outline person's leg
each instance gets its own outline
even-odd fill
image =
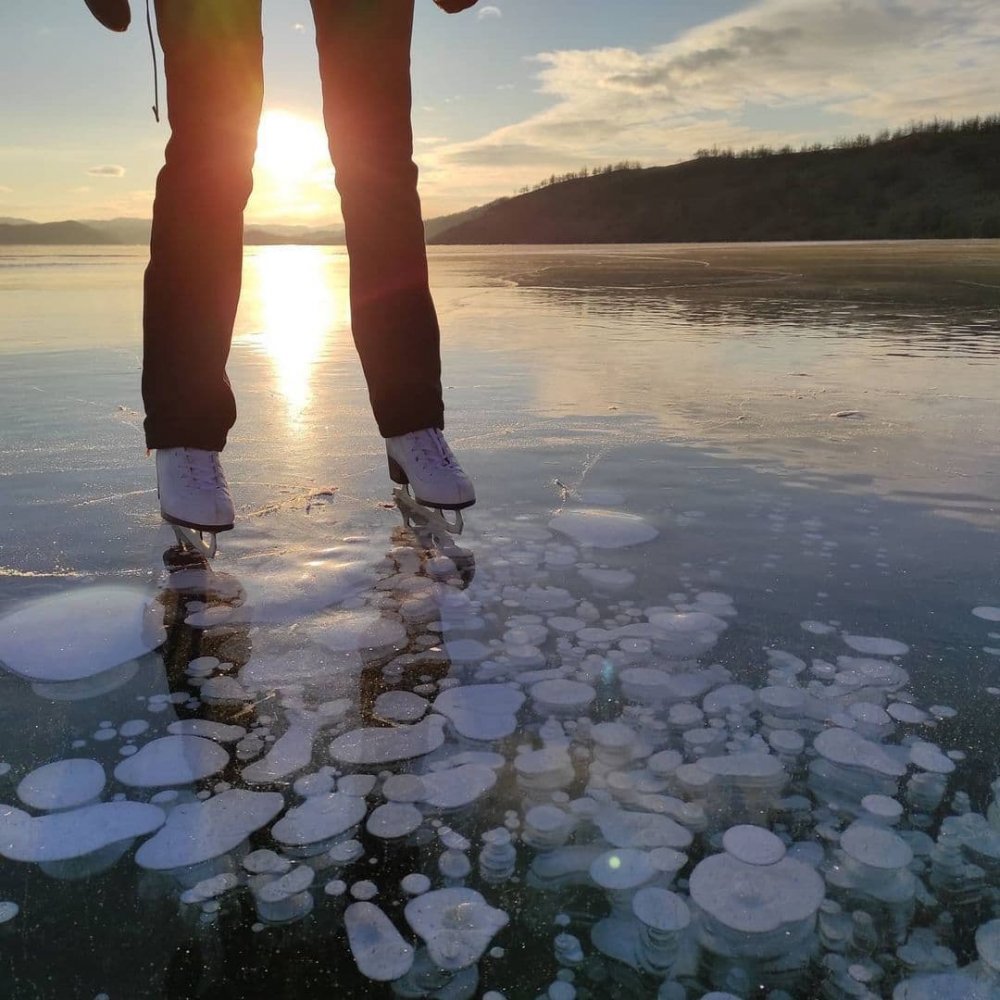
[[[171,135],[156,186],[149,264],[145,275],[143,387],[147,447],[154,449],[189,448],[221,451],[236,417],[235,404],[225,371],[241,284],[244,209],[252,187],[251,174],[263,93],[260,0],[155,0],[158,29],[164,56]]]
[[[410,58],[413,0],[311,0],[315,19],[326,126],[341,199],[349,254],[352,327],[368,386],[372,408],[382,437],[391,437],[428,427],[443,428],[439,328],[429,289],[423,226],[417,188],[417,169],[412,159]]]

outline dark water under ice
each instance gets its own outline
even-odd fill
[[[768,650],[831,663],[853,653],[843,634],[903,642],[908,698],[932,714],[917,734],[955,757],[946,799],[927,830],[933,837],[956,791],[967,791],[973,811],[986,813],[997,769],[1000,641],[997,517],[1000,500],[1000,242],[914,244],[444,249],[431,252],[432,279],[442,323],[449,438],[479,492],[460,543],[476,570],[450,582],[464,604],[448,613],[403,615],[407,637],[378,652],[336,653],[316,640],[316,628],[337,630],[336,608],[402,614],[414,540],[400,529],[349,331],[345,257],[338,249],[278,247],[249,249],[230,370],[241,413],[224,458],[238,508],[238,530],[223,537],[214,570],[258,611],[205,628],[184,622],[198,590],[176,597],[161,559],[173,539],[157,520],[153,465],[143,452],[138,384],[141,251],[3,249],[0,264],[0,638],[10,613],[49,596],[117,583],[156,596],[167,617],[166,639],[106,691],[74,700],[0,670],[0,802],[20,807],[15,787],[36,766],[77,755],[99,761],[110,778],[102,797],[150,798],[110,779],[127,743],[142,747],[178,719],[206,718],[283,735],[297,712],[347,698],[344,718],[316,730],[311,763],[254,790],[278,791],[295,804],[294,779],[332,765],[327,749],[336,734],[377,723],[374,700],[382,691],[418,688],[432,700],[449,683],[483,682],[460,640],[484,642],[515,682],[524,642],[504,635],[526,615],[571,616],[587,605],[606,629],[706,593],[728,595],[736,613],[698,658],[755,690],[770,684]],[[656,996],[661,981],[595,949],[589,929],[610,910],[606,894],[591,883],[548,892],[525,885],[535,850],[521,844],[514,879],[495,886],[479,879],[476,863],[482,832],[525,817],[512,762],[520,748],[542,746],[540,715],[529,694],[510,737],[479,743],[447,730],[445,751],[490,750],[506,758],[493,791],[464,810],[426,812],[418,833],[396,842],[357,832],[365,855],[346,867],[316,866],[311,914],[287,925],[259,924],[251,892],[241,883],[208,908],[180,902],[179,880],[137,868],[134,845],[104,871],[73,879],[0,857],[0,900],[17,903],[19,914],[0,926],[0,996],[18,998],[392,996],[357,970],[343,932],[346,897],[323,892],[330,879],[375,882],[378,903],[411,944],[399,879],[423,871],[440,888],[441,823],[472,840],[470,885],[510,918],[478,963],[478,991],[528,998],[544,995],[559,971],[552,940],[563,930],[578,937],[587,958],[573,973],[578,997]],[[658,532],[651,541],[598,549],[552,525],[556,512],[577,508],[635,515]],[[185,668],[197,656],[216,656],[247,684],[247,702],[200,705]],[[588,715],[596,722],[630,717],[609,642],[590,638],[587,652],[606,659]],[[947,943],[961,967],[976,957],[971,934],[994,913],[987,904],[957,920]],[[753,983],[803,997],[816,995],[821,953],[791,981]],[[533,584],[565,590],[573,600],[563,609],[536,607],[525,593]],[[187,787],[196,792],[243,785],[236,755],[224,771]],[[552,630],[525,671],[568,664]],[[680,979],[690,998],[720,987],[703,965]],[[709,833],[696,835],[683,881],[699,859],[720,849]],[[367,566],[370,582],[337,591],[347,561]],[[136,718],[151,723],[136,739],[95,735]],[[422,666],[384,670],[399,655],[431,648]],[[891,995],[900,967],[885,959],[881,995]],[[583,795],[588,769],[579,757],[569,799]],[[628,572],[596,585],[579,566]],[[266,826],[250,839],[252,848],[274,847]],[[930,926],[938,915],[927,906],[914,919]],[[384,776],[382,765],[339,768]],[[390,771],[423,770],[421,757]],[[915,733],[900,725],[886,743]]]

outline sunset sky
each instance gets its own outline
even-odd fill
[[[446,16],[429,0],[418,0],[414,44],[414,128],[425,216],[431,217],[485,202],[557,173],[629,158],[648,166],[677,162],[703,146],[802,143],[895,127],[913,120],[1000,112],[996,70],[1000,63],[1000,4],[995,0],[555,0],[485,0],[464,14]],[[2,0],[0,21],[0,217],[52,220],[147,216],[168,127],[152,120],[152,65],[142,7],[133,0],[133,26],[126,36],[112,35],[93,21],[81,0]],[[323,135],[311,16],[307,0],[264,0],[267,93],[250,220],[322,224],[340,221]]]

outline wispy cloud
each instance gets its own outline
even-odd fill
[[[101,165],[92,167],[87,170],[88,175],[102,177],[123,177],[126,172],[124,167],[120,165]]]
[[[494,5],[486,5],[478,9],[478,19],[481,20],[492,18],[502,18],[502,12],[500,8]]]
[[[903,124],[915,118],[963,116],[997,111],[995,69],[1000,59],[1000,5],[994,0],[847,0],[822,4],[812,0],[761,0],[746,10],[692,29],[672,42],[641,51],[621,48],[545,52],[537,56],[539,90],[553,101],[546,110],[477,139],[439,149],[429,172],[457,167],[477,173],[465,180],[496,184],[493,194],[534,179],[549,169],[559,171],[627,158],[664,164],[688,157],[700,146],[807,142]]]

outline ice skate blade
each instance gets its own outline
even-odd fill
[[[456,536],[462,533],[464,525],[460,508],[454,509],[454,520],[447,520],[441,508],[434,509],[423,504],[413,496],[405,486],[400,486],[393,490],[394,499],[403,517],[406,527],[424,529],[444,540],[450,536]]]
[[[210,560],[214,558],[217,552],[217,535],[215,531],[209,532],[209,541],[205,539],[204,532],[182,525],[170,523],[174,533],[181,548],[193,551],[206,560]]]

